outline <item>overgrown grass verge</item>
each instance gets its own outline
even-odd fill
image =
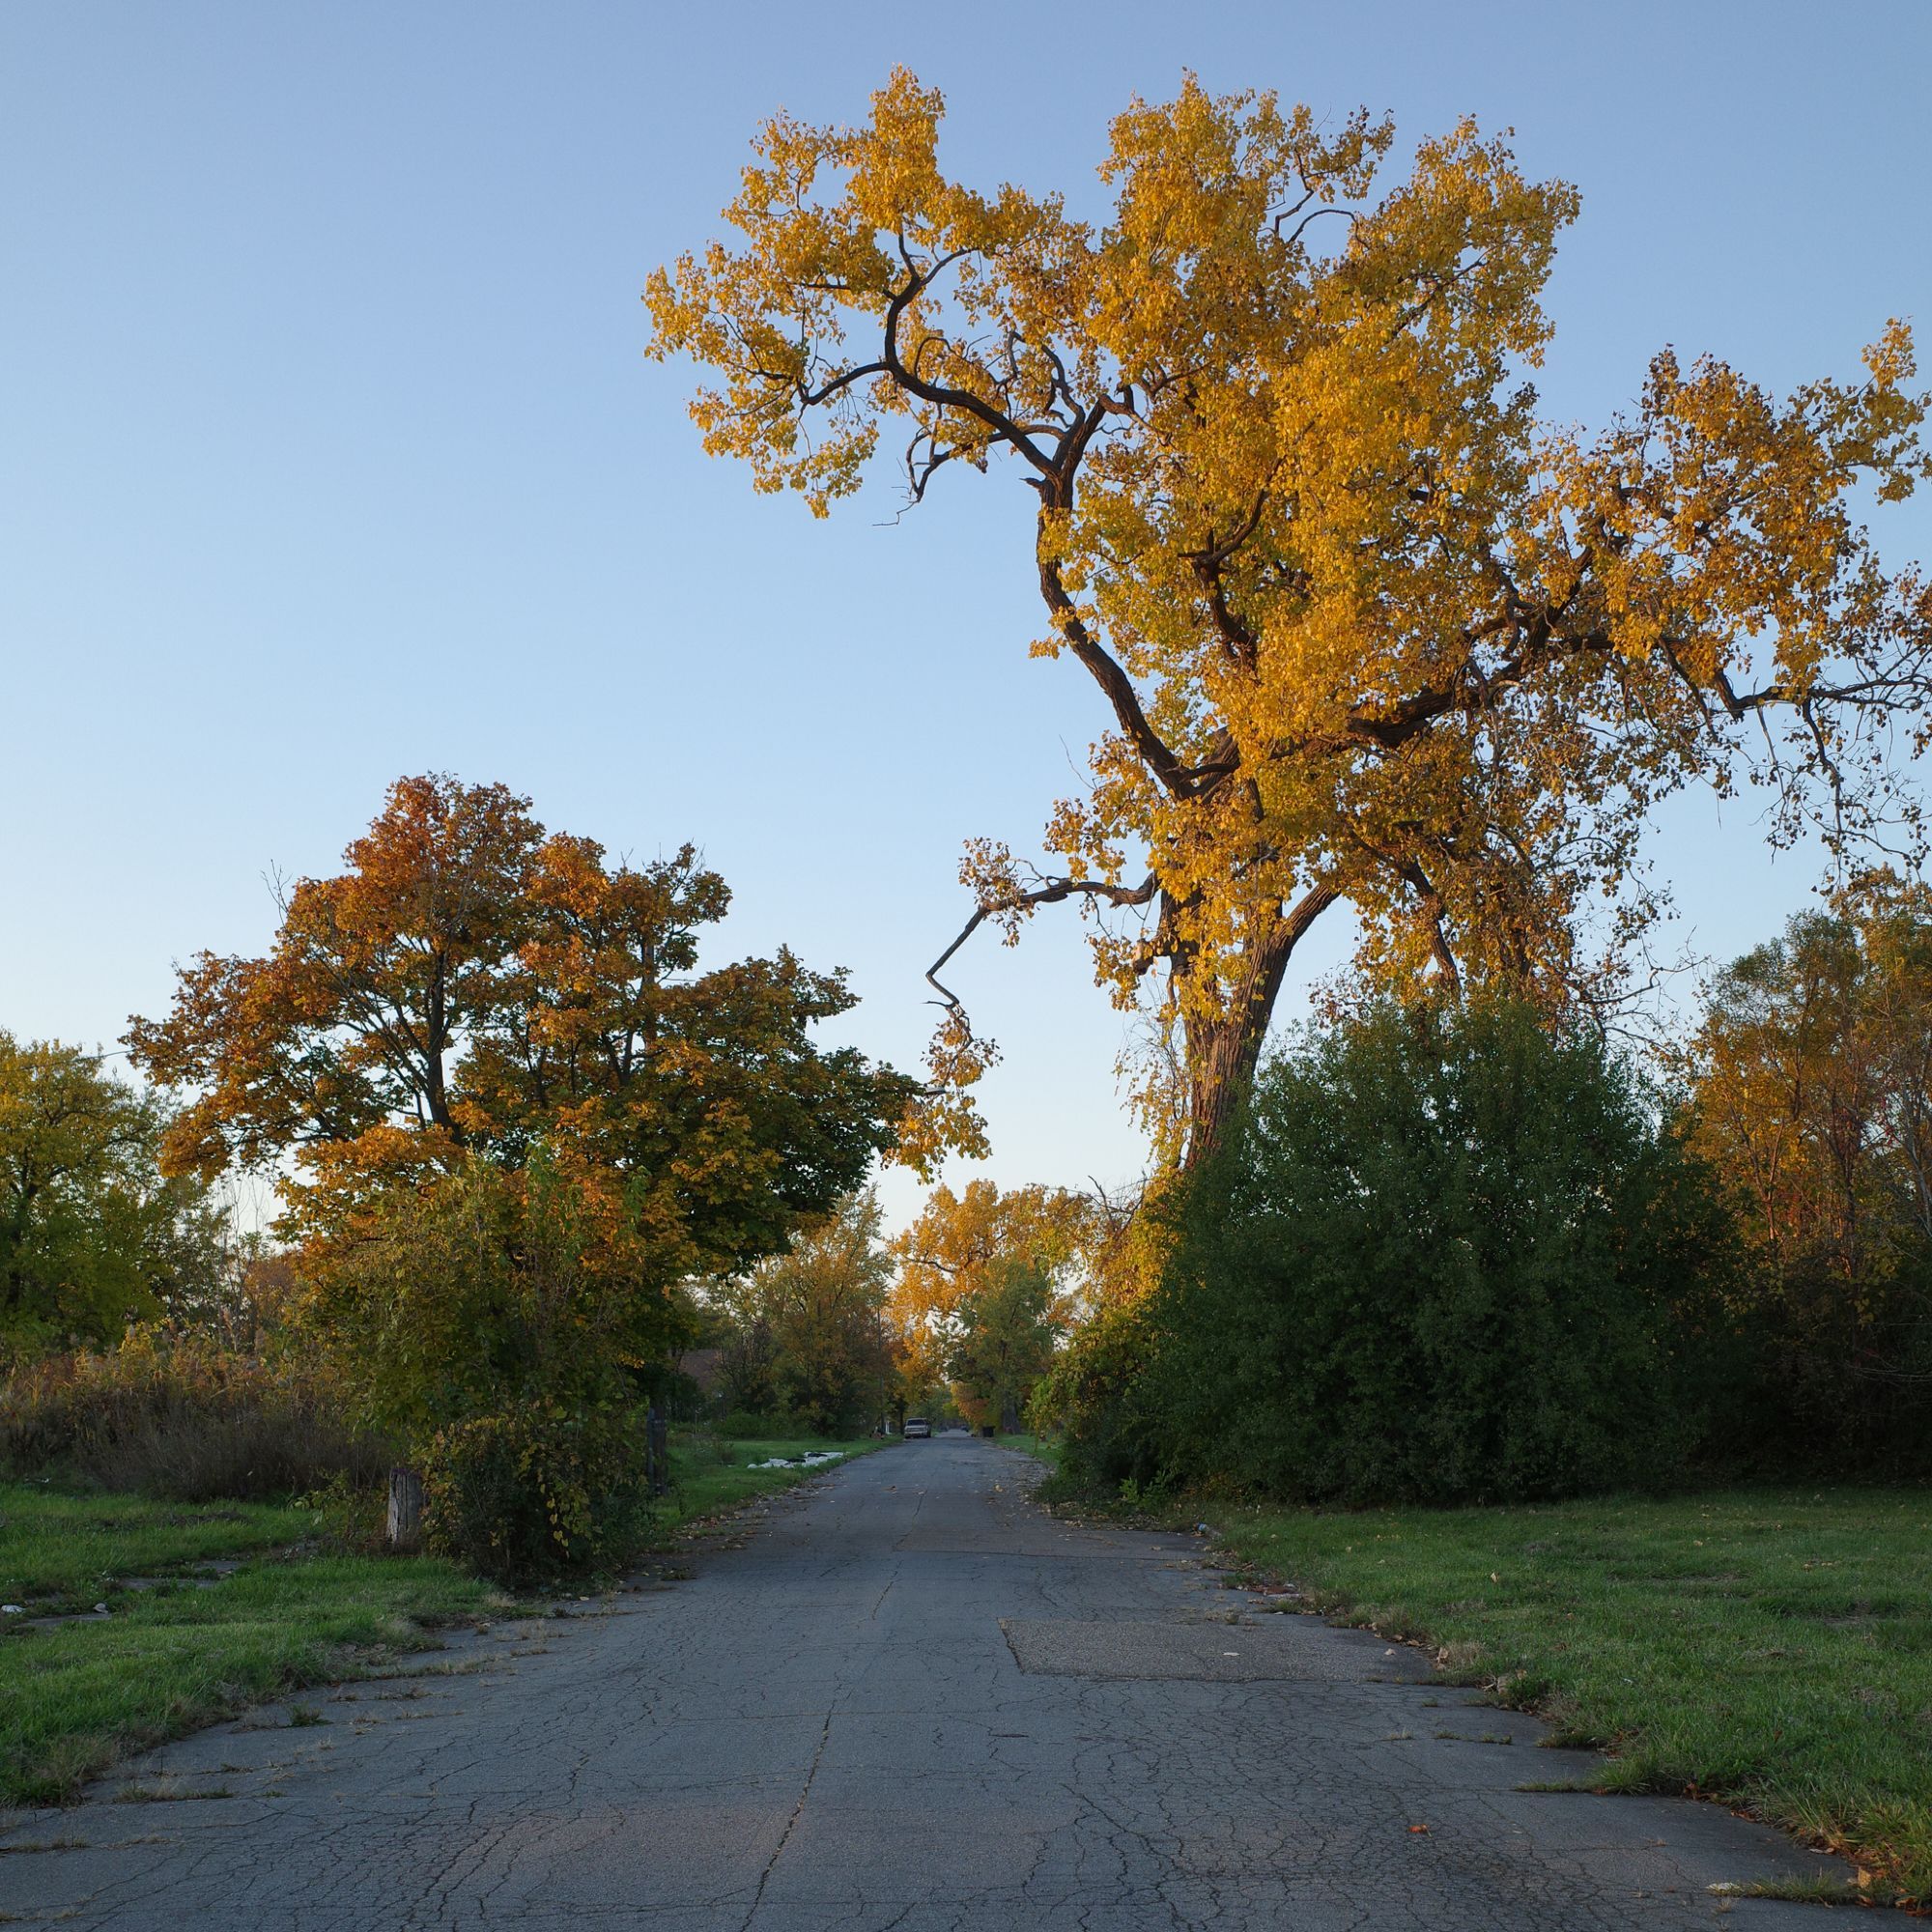
[[[115,1587],[124,1579],[190,1572],[197,1563],[242,1558],[288,1548],[314,1535],[317,1520],[312,1512],[292,1506],[242,1502],[182,1504],[113,1493],[70,1493],[39,1481],[0,1485],[0,1597],[34,1616],[88,1609],[105,1597],[119,1606],[126,1595]]]
[[[1029,1454],[1047,1465],[1049,1469],[1057,1472],[1060,1466],[1062,1444],[1060,1438],[1024,1433],[1013,1434],[1002,1433],[994,1438],[998,1444]]]
[[[1501,1702],[1553,1718],[1556,1743],[1595,1746],[1612,1753],[1600,1788],[1619,1792],[1684,1792],[1726,1800],[1853,1858],[1864,1874],[1861,1902],[1932,1899],[1932,1490],[1736,1491],[1667,1500],[1611,1500],[1506,1508],[1339,1513],[1214,1507],[1208,1511],[1228,1548],[1246,1565],[1295,1580],[1316,1608],[1388,1634],[1430,1643],[1458,1676],[1492,1687]]]
[[[65,1802],[125,1753],[183,1735],[267,1694],[349,1675],[372,1659],[436,1646],[432,1626],[508,1608],[500,1593],[439,1558],[367,1558],[320,1552],[300,1540],[317,1526],[309,1511],[262,1504],[188,1507],[126,1495],[69,1495],[36,1485],[0,1485],[0,1594],[29,1613],[6,1617],[0,1643],[0,1802],[16,1804]],[[28,1628],[28,1616],[88,1606],[107,1602],[111,1615],[47,1629]],[[193,1565],[240,1557],[243,1566],[210,1589],[195,1586]],[[168,1587],[130,1592],[114,1586],[129,1577],[175,1579]]]
[[[832,1450],[846,1461],[887,1446],[885,1439],[869,1436],[831,1440],[811,1437],[735,1440],[693,1431],[674,1436],[671,1447],[672,1489],[661,1504],[657,1529],[662,1536],[728,1511],[759,1496],[780,1492],[839,1465],[831,1462],[812,1467],[760,1468],[754,1465],[781,1457],[796,1459]]]

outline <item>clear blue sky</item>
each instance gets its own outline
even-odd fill
[[[1551,413],[1594,425],[1633,395],[1656,348],[1719,352],[1774,385],[1856,369],[1858,350],[1896,312],[1932,333],[1932,172],[1924,151],[1929,3],[1411,4],[829,6],[81,4],[9,0],[0,36],[0,1026],[105,1043],[167,998],[172,961],[201,948],[259,950],[271,925],[264,873],[327,870],[398,773],[442,768],[529,792],[546,821],[639,855],[696,838],[739,894],[724,944],[850,966],[863,999],[851,1036],[910,1066],[929,1023],[919,974],[961,920],[956,851],[976,832],[1028,848],[1099,717],[1077,667],[1029,662],[1028,497],[1010,478],[965,476],[897,526],[884,497],[820,524],[702,457],[681,408],[689,373],[647,366],[639,288],[651,266],[712,233],[755,121],[781,103],[810,118],[853,119],[895,61],[948,92],[950,161],[969,178],[1089,192],[1107,120],[1135,92],[1165,97],[1190,66],[1214,89],[1268,85],[1335,114],[1366,101],[1414,137],[1468,112],[1515,129],[1525,165],[1583,190],[1550,298],[1559,330],[1542,390]],[[1141,1160],[1112,1084],[1122,1024],[1092,987],[1072,922],[1038,923],[1018,953],[981,947],[955,978],[1009,1057],[986,1090],[1000,1180],[1124,1179]],[[1673,810],[1657,838],[1696,946],[1722,955],[1768,934],[1813,883],[1808,862],[1766,863],[1748,811]],[[1932,558],[1932,503],[1889,514],[1888,554]]]

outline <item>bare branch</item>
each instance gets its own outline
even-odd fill
[[[1305,215],[1287,236],[1281,238],[1280,223],[1286,216],[1277,216],[1274,225],[1276,235],[1291,246],[1298,242],[1303,232],[1315,221],[1324,215],[1339,215],[1352,224],[1361,218],[1358,211],[1333,206],[1317,209]]]
[[[1127,887],[1100,881],[1058,878],[1000,904],[980,904],[957,935],[926,971],[925,980],[942,996],[938,1003],[956,1012],[962,1004],[936,977],[987,918],[1084,896],[1122,908],[1151,903],[1158,888],[1151,874],[1137,887]]]

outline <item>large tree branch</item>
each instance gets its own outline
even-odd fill
[[[903,390],[935,408],[959,412],[980,422],[998,441],[1006,442],[1041,475],[1051,474],[1054,465],[1016,420],[971,391],[923,379],[902,359],[897,333],[906,311],[948,266],[971,250],[957,250],[923,270],[915,268],[901,237],[899,249],[909,274],[907,285],[890,298],[884,319],[882,358],[886,372]]]
[[[1418,861],[1410,858],[1400,863],[1398,870],[1416,893],[1430,929],[1432,953],[1452,994],[1459,994],[1462,988],[1461,973],[1447,936],[1445,908],[1434,882]]]
[[[1291,953],[1319,917],[1342,897],[1341,887],[1330,882],[1319,882],[1308,890],[1300,900],[1285,914],[1283,921],[1283,936],[1288,950]]]
[[[1192,797],[1195,787],[1180,760],[1151,726],[1129,675],[1093,635],[1064,585],[1058,564],[1041,542],[1039,579],[1041,592],[1062,637],[1105,694],[1122,728],[1152,774],[1173,797]]]
[[[1133,409],[1131,398],[1104,397],[1082,411],[1066,383],[1065,368],[1049,345],[1057,389],[1074,414],[1050,454],[1039,446],[1026,425],[973,391],[924,378],[903,355],[899,332],[906,312],[952,263],[970,251],[960,249],[923,267],[916,264],[901,236],[897,245],[908,275],[904,285],[887,298],[879,360],[841,372],[814,389],[798,381],[792,384],[802,406],[826,401],[868,375],[884,374],[903,391],[934,409],[961,413],[981,425],[994,440],[1014,449],[1036,472],[1043,524],[1050,513],[1071,514],[1074,473],[1090,442],[1110,414]],[[1122,728],[1160,783],[1176,797],[1189,796],[1193,788],[1179,759],[1152,728],[1128,675],[1081,618],[1055,561],[1042,546],[1039,563],[1040,590],[1059,631],[1107,696]],[[928,428],[923,437],[930,453],[922,465],[909,450],[907,466],[916,501],[935,469],[962,451],[940,447],[937,434]]]
[[[882,359],[867,369],[889,376],[902,390],[936,409],[960,412],[985,427],[993,440],[1011,446],[1037,472],[1036,485],[1041,496],[1042,535],[1046,517],[1053,513],[1070,514],[1075,471],[1091,440],[1111,413],[1131,406],[1131,399],[1103,398],[1076,415],[1050,455],[1039,447],[1023,424],[972,391],[923,379],[904,358],[899,342],[899,328],[907,310],[961,250],[923,270],[915,266],[901,240],[900,250],[909,274],[905,286],[889,298],[884,322]],[[1122,730],[1159,781],[1175,796],[1187,797],[1193,789],[1180,761],[1151,725],[1128,675],[1085,624],[1065,585],[1058,564],[1041,545],[1039,570],[1041,593],[1062,636],[1106,695]],[[915,477],[915,498],[934,470],[958,451],[938,449],[936,436],[928,429],[925,439],[932,453]],[[1060,370],[1056,377],[1070,406],[1077,407]],[[857,375],[851,372],[834,381],[841,388]]]
[[[1222,572],[1226,563],[1250,541],[1258,528],[1268,499],[1266,488],[1259,491],[1249,511],[1229,537],[1217,540],[1210,528],[1207,543],[1198,551],[1183,553],[1207,600],[1209,615],[1226,653],[1236,665],[1253,666],[1259,654],[1259,638],[1228,602]]]
[[[925,978],[949,1009],[957,1010],[962,1003],[936,977],[988,918],[1024,911],[1079,896],[1120,907],[1150,904],[1158,889],[1151,874],[1136,888],[1100,881],[1060,878],[997,904],[980,904],[957,935],[926,971]]]

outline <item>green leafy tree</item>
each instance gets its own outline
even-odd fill
[[[191,1179],[163,1177],[158,1154],[170,1119],[158,1100],[103,1072],[99,1057],[56,1041],[21,1042],[0,1030],[0,1342],[10,1352],[113,1343],[133,1320],[164,1316],[209,1293],[222,1266],[224,1219],[204,1186]]]
[[[747,1283],[712,1283],[707,1290],[708,1311],[715,1319],[721,1355],[717,1386],[728,1412],[769,1416],[778,1410],[777,1346],[768,1318],[745,1291]]]
[[[868,1189],[847,1197],[830,1216],[799,1233],[786,1252],[764,1261],[741,1280],[717,1291],[746,1378],[739,1392],[749,1407],[769,1405],[822,1435],[841,1434],[880,1413],[888,1398],[892,1367],[882,1320],[891,1265],[880,1240],[880,1212],[876,1197]]]
[[[620,1557],[637,1519],[643,1438],[638,1417],[640,1379],[655,1369],[677,1329],[679,1304],[654,1293],[647,1248],[624,1237],[625,1210],[538,1151],[514,1174],[471,1154],[429,1187],[384,1190],[358,1222],[355,1236],[308,1247],[302,1325],[323,1342],[351,1415],[406,1445],[427,1480],[432,1533],[490,1574],[516,1581]]]
[[[958,1333],[948,1360],[954,1395],[963,1412],[975,1422],[994,1422],[1009,1433],[1019,1428],[1035,1388],[1049,1369],[1065,1326],[1064,1300],[1051,1270],[1036,1261],[1010,1259],[992,1264],[980,1292],[962,1302],[958,1314]]]

